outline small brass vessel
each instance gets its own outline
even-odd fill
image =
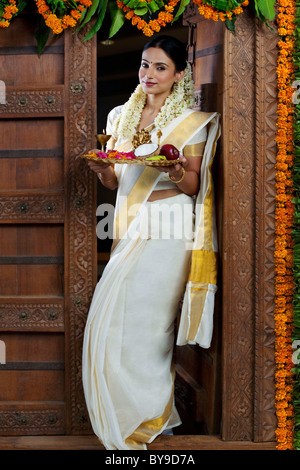
[[[98,141],[101,145],[101,151],[104,152],[105,150],[105,146],[108,141],[111,137],[111,135],[103,134],[97,134],[96,137]]]

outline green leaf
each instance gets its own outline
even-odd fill
[[[141,16],[140,17],[145,15],[146,13],[147,15],[148,10],[149,9],[145,7],[143,8],[138,8],[134,10],[134,12],[137,16]]]
[[[123,25],[125,21],[125,16],[122,10],[118,8],[115,2],[110,2],[109,5],[111,16],[112,21],[109,33],[109,38],[113,37],[119,30]]]
[[[225,24],[228,29],[232,32],[235,33],[235,25],[236,17],[232,17],[232,18],[230,21],[228,18],[225,20]]]
[[[141,2],[138,0],[129,0],[129,1],[126,6],[132,9],[139,8],[137,7],[141,6]]]
[[[27,0],[19,0],[17,4],[18,10],[18,14],[27,6],[28,2]]]
[[[275,4],[275,0],[255,0],[256,7],[263,17],[269,20],[273,20],[275,17],[275,10],[274,6]]]
[[[152,13],[154,13],[160,9],[160,8],[155,1],[151,1],[151,2],[147,4],[149,5],[147,5],[149,9]]]
[[[101,0],[93,0],[92,3],[92,4],[86,11],[85,19],[82,22],[78,30],[82,29],[91,19],[92,17],[95,13],[99,4],[99,1]]]
[[[228,9],[228,2],[225,0],[216,0],[214,6],[218,9],[225,11]]]
[[[186,7],[190,2],[190,0],[181,0],[181,2],[179,6],[179,8],[172,22],[173,23],[181,16],[184,11]]]
[[[84,41],[91,39],[99,30],[101,28],[105,15],[107,7],[108,1],[109,0],[103,0],[100,4],[101,8],[99,12],[99,15],[94,25],[87,34],[84,39]]]
[[[44,18],[40,15],[39,14],[38,27],[35,36],[37,42],[38,56],[42,54],[46,44],[49,37],[50,29],[45,23]]]
[[[158,6],[159,8],[163,8],[164,6],[164,1],[162,0],[156,0],[155,2]]]

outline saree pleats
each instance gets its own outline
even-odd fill
[[[191,252],[187,248],[193,233],[193,203],[190,197],[183,194],[171,198],[146,204],[147,211],[140,215],[139,234],[147,234],[147,237],[136,237],[136,240],[127,240],[126,249],[113,251],[109,270],[104,270],[102,278],[96,287],[85,331],[83,363],[83,378],[86,400],[94,432],[109,450],[145,449],[145,442],[150,442],[170,424],[172,427],[181,423],[173,403],[174,375],[172,369],[172,354],[174,343],[174,323],[185,287],[185,280],[188,275]],[[178,224],[170,219],[163,218],[158,222],[157,211],[162,205],[169,208],[176,217],[176,211],[186,238],[177,239]]]

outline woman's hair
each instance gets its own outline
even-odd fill
[[[163,35],[165,36],[159,36],[149,41],[144,47],[144,51],[151,47],[158,48],[162,49],[166,54],[175,64],[176,72],[179,72],[185,70],[187,64],[186,57],[186,48],[184,44],[176,38],[169,36]]]

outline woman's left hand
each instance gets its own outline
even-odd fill
[[[180,155],[178,164],[177,161],[174,165],[168,166],[161,166],[155,167],[161,172],[168,173],[170,178],[177,186],[181,191],[188,195],[192,196],[198,193],[200,185],[199,176],[202,157],[189,157]]]
[[[182,167],[186,168],[188,165],[188,161],[184,156],[180,155],[179,158],[179,162],[174,164],[175,165],[167,166],[159,166],[155,167],[158,171],[166,173],[169,173],[169,176],[175,178],[173,179],[178,179],[181,177],[182,173]]]

